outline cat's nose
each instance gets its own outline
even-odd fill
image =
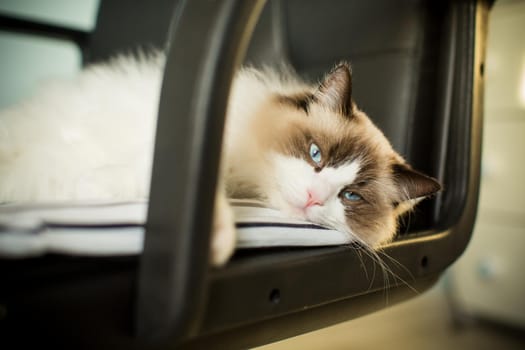
[[[305,208],[308,208],[317,205],[321,206],[324,204],[322,200],[321,200],[316,196],[309,191],[307,193],[308,196],[307,201],[305,205]]]

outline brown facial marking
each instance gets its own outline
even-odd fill
[[[293,107],[301,110],[308,114],[309,110],[309,105],[317,100],[312,93],[305,92],[303,93],[298,93],[291,95],[278,95],[277,98],[279,102]]]
[[[366,185],[360,186],[356,186],[355,192],[359,194],[363,199],[358,201],[345,203],[345,212],[347,224],[353,231],[358,233],[364,242],[372,246],[377,244],[377,237],[393,231],[393,227],[388,227],[392,220],[388,220],[392,215],[392,207],[388,205],[389,199],[382,190],[383,185],[377,181],[369,181]]]

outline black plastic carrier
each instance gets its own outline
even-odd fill
[[[4,349],[35,345],[75,349],[158,349],[162,348],[239,349],[265,344],[355,318],[417,295],[434,285],[446,268],[460,256],[468,244],[475,219],[480,173],[484,57],[489,1],[475,0],[441,1],[407,0],[326,1],[318,0],[187,0],[102,0],[96,28],[90,33],[1,14],[0,29],[74,41],[81,47],[86,64],[104,59],[118,51],[167,45],[168,57],[162,88],[144,252],[138,257],[92,258],[55,255],[19,260],[0,259],[0,347]],[[398,278],[390,277],[388,288],[376,262],[351,247],[242,250],[222,269],[209,268],[208,250],[225,110],[232,76],[243,60],[255,65],[287,62],[310,79],[317,79],[338,61],[349,60],[354,68],[354,98],[391,140],[395,148],[416,168],[438,178],[446,188],[438,196],[423,203],[395,241],[384,249],[386,264]],[[171,158],[176,149],[177,165]]]

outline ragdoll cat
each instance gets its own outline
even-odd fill
[[[396,231],[398,217],[411,208],[421,199],[438,191],[441,187],[437,181],[412,169],[393,149],[383,134],[353,102],[351,74],[348,64],[342,63],[333,69],[320,84],[307,84],[293,74],[248,68],[240,69],[233,81],[227,112],[221,172],[217,196],[211,259],[214,264],[223,264],[233,252],[235,244],[235,232],[232,212],[226,197],[257,199],[293,217],[303,219],[345,232],[366,247],[374,248],[391,240]],[[163,54],[139,57],[121,56],[107,63],[88,67],[74,80],[49,86],[34,98],[0,113],[0,202],[75,200],[122,200],[145,199],[148,195],[156,112],[164,60]]]

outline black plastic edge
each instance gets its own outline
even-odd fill
[[[379,278],[371,283],[363,274],[363,266],[367,266],[367,262],[363,263],[352,249],[336,248],[306,250],[302,252],[269,255],[262,254],[249,262],[243,261],[238,264],[234,260],[227,268],[215,271],[211,280],[208,305],[200,333],[204,337],[228,333],[235,329],[242,329],[246,324],[276,320],[307,306],[313,308],[349,298],[357,298],[383,288],[385,281]],[[460,125],[450,124],[454,130],[454,140],[461,139],[458,144],[450,144],[447,153],[448,176],[455,172],[462,178],[446,197],[448,210],[443,210],[441,215],[451,214],[440,221],[441,229],[405,238],[384,247],[383,254],[388,255],[387,266],[404,279],[416,282],[429,276],[439,275],[462,254],[469,242],[476,217],[480,175],[483,81],[479,67],[484,60],[488,6],[486,1],[454,1],[458,9],[459,31],[457,41],[459,45],[456,60],[456,71],[461,73],[454,83],[455,95],[452,108],[452,122],[458,113],[466,117]],[[308,288],[309,293],[300,301],[295,300],[290,304],[281,303],[279,308],[256,308],[265,301],[259,291],[267,291],[279,283],[290,286],[290,292],[301,295],[299,288]],[[331,280],[327,274],[342,266],[345,273],[355,279],[347,283],[341,283],[330,291],[317,282]],[[254,306],[249,311],[235,310],[235,305],[240,302]],[[394,280],[390,287],[404,284],[402,280]],[[285,275],[285,280],[274,277]],[[352,312],[347,316],[352,319]]]
[[[461,199],[461,216],[451,218],[440,232],[431,232],[420,237],[410,237],[386,247],[385,252],[400,260],[413,273],[418,285],[424,281],[425,287],[418,287],[419,292],[432,285],[446,267],[458,258],[468,244],[476,214],[481,146],[482,104],[483,80],[479,68],[483,61],[488,9],[487,2],[481,1],[477,7],[468,9],[477,13],[475,23],[467,25],[470,38],[476,41],[475,51],[467,53],[466,61],[472,80],[466,88],[471,97],[463,102],[473,116],[465,132],[467,136],[465,142],[469,143],[468,167],[472,170],[468,173],[463,190],[457,191]],[[318,302],[309,306],[305,311],[270,313],[264,318],[257,319],[253,317],[235,325],[225,323],[222,329],[213,331],[213,323],[206,329],[206,313],[200,323],[198,319],[203,297],[198,290],[188,290],[189,284],[185,285],[184,296],[193,306],[178,312],[192,310],[197,312],[189,316],[190,325],[202,324],[196,334],[193,327],[193,339],[187,346],[211,344],[213,349],[230,344],[243,347],[247,344],[258,345],[296,335],[362,315],[385,306],[384,297],[373,298],[382,293],[375,286],[370,290],[365,290],[356,282],[356,290],[360,288],[360,293],[348,294],[344,299],[324,298],[325,303]],[[86,285],[102,289],[95,294],[104,298],[112,297],[106,308],[107,314],[100,314],[105,320],[93,318],[97,324],[87,323],[84,329],[107,330],[97,335],[106,340],[110,337],[125,336],[125,345],[140,345],[145,348],[154,347],[129,338],[122,325],[128,323],[128,309],[112,307],[126,305],[128,300],[120,295],[131,291],[130,275],[135,276],[134,259],[132,264],[125,268],[134,271],[120,279],[124,286],[116,289],[105,283],[88,280],[77,288],[80,292],[75,291],[72,295],[81,295],[92,304],[91,310],[100,306],[86,290]],[[271,256],[262,255],[253,259],[253,263],[237,265],[235,261],[224,269],[214,271],[209,275],[208,306],[224,300],[221,288],[231,280],[236,280],[237,285],[243,285],[245,276],[259,277],[281,267],[275,265]],[[320,272],[324,268],[334,268],[337,259],[354,259],[355,254],[339,248],[307,250],[291,257],[288,265],[291,271],[312,271],[315,266]],[[65,313],[61,324],[70,326],[76,311],[70,305],[84,305],[76,298],[66,299],[62,283],[53,295],[57,299],[64,300],[65,308],[70,314]],[[409,298],[415,294],[403,292],[394,298],[395,290],[407,289],[402,286],[390,288],[390,304]],[[34,303],[50,312],[46,315],[59,315],[55,304],[43,301],[39,295]],[[166,333],[172,330],[175,338],[190,328],[173,328],[175,323],[169,323],[159,330]],[[113,334],[105,327],[108,319],[112,321],[111,317],[117,317]],[[179,268],[186,272],[190,265],[178,266],[171,265],[162,270]],[[160,297],[169,297],[170,291],[159,291]],[[96,341],[94,331],[85,340]],[[197,275],[200,284],[207,273]],[[78,342],[77,334],[66,333]],[[147,296],[139,287],[139,297]],[[153,279],[152,285],[144,287],[159,287]],[[268,280],[268,286],[272,288],[274,280]],[[167,271],[161,271],[156,277],[161,277]],[[291,284],[297,275],[289,276]],[[147,270],[143,265],[140,272],[144,274]],[[169,262],[176,263],[176,256],[172,258]],[[286,295],[282,295],[281,302],[285,302]],[[321,284],[313,279],[311,284]],[[116,281],[113,275],[108,281]],[[59,261],[63,267],[63,256]],[[167,283],[173,283],[172,276]],[[228,301],[236,296],[231,294]],[[156,268],[153,263],[148,268]],[[50,280],[46,274],[46,284]],[[98,259],[95,266],[100,267]],[[193,299],[194,295],[198,296],[198,300]],[[474,32],[480,35],[474,38]],[[172,307],[177,304],[165,304]],[[139,283],[146,283],[143,278]],[[164,249],[157,245],[156,249]],[[171,249],[167,245],[164,250]],[[135,317],[142,316],[138,312]],[[156,202],[161,207],[162,202]],[[311,275],[304,277],[312,279]],[[249,341],[246,337],[254,339]]]
[[[212,334],[191,340],[181,346],[181,349],[248,349],[253,347],[275,342],[330,326],[366,315],[397,304],[417,295],[411,288],[404,285],[392,288],[387,291],[374,291],[353,298],[349,298],[314,308],[310,308],[278,318],[267,319],[257,323],[245,324],[237,328],[217,334]],[[432,287],[440,276],[437,275],[418,280],[412,287],[417,289],[420,294]],[[351,334],[348,339],[351,341]]]
[[[136,331],[143,338],[156,339],[168,336],[175,342],[196,333],[206,294],[210,232],[225,113],[230,85],[235,70],[240,63],[258,16],[264,4],[262,0],[247,1],[235,0],[213,1],[182,1],[177,10],[169,38],[169,46],[159,108],[154,160],[144,248],[140,261],[136,309]]]

